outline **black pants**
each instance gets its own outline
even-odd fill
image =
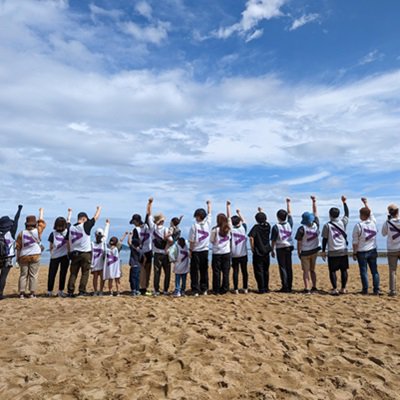
[[[11,258],[0,261],[0,297],[2,297],[5,288],[7,277],[10,271],[12,266],[12,262]]]
[[[345,290],[348,278],[349,260],[347,255],[341,256],[328,257],[328,261],[329,275],[330,279],[333,289],[337,289],[337,281],[336,272],[340,269],[341,277],[341,288]]]
[[[197,252],[192,252],[191,264],[190,268],[191,284],[191,289],[193,294],[207,291],[209,287],[208,268],[208,250]]]
[[[48,292],[52,292],[54,288],[55,280],[58,270],[60,265],[59,286],[59,291],[63,291],[65,287],[66,279],[67,274],[69,266],[69,259],[67,255],[50,260],[48,276]]]
[[[167,254],[154,253],[154,288],[155,292],[159,292],[160,286],[161,271],[164,270],[164,292],[168,292],[170,283],[171,267],[168,256]]]
[[[291,291],[292,289],[293,278],[292,261],[292,248],[288,247],[283,248],[277,248],[276,251],[279,268],[280,277],[282,286],[281,290],[286,291]]]
[[[246,256],[242,256],[244,257],[238,257],[232,258],[233,280],[234,290],[238,290],[239,272],[239,267],[240,267],[242,275],[243,283],[243,289],[248,289],[248,271],[247,267],[248,261],[248,257]]]
[[[253,265],[255,278],[257,282],[258,288],[259,293],[264,293],[269,291],[269,276],[270,258],[269,254],[264,256],[253,255]]]
[[[217,254],[213,254],[212,259],[212,267],[213,275],[212,273],[213,291],[216,294],[226,294],[229,290],[229,283],[230,261],[230,253],[221,255]]]

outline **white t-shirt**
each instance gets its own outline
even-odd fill
[[[399,252],[400,250],[400,219],[399,218],[395,219],[391,219],[390,222],[386,220],[382,227],[382,235],[387,238],[387,251],[390,252]]]
[[[211,236],[210,240],[212,244],[212,254],[218,255],[222,255],[231,253],[231,232],[224,236],[220,235],[220,228],[216,227],[212,229]]]
[[[284,248],[288,247],[293,246],[292,229],[292,225],[288,222],[284,222],[286,223],[280,223],[276,224],[276,225],[278,232],[278,236],[276,242],[276,248]]]
[[[325,224],[323,231],[323,236],[327,231],[328,249],[328,255],[332,252],[343,251],[347,251],[347,247],[346,240],[341,230],[345,232],[346,230],[348,219],[346,216],[341,219],[336,219],[329,222]],[[332,225],[335,224],[336,226]]]
[[[53,243],[51,255],[51,258],[54,259],[66,256],[68,253],[68,241],[66,237],[68,233],[67,229],[62,232],[57,232],[55,229],[53,232]]]
[[[198,223],[197,221],[192,225],[189,234],[189,240],[193,245],[192,250],[196,252],[207,251],[209,250],[210,237],[211,223],[211,214],[208,214],[206,218],[202,222]]]
[[[153,249],[154,253],[161,254],[166,254],[166,249],[157,248],[156,246],[156,242],[154,242],[154,239],[164,240],[168,241],[172,241],[169,239],[165,239],[166,235],[169,233],[169,229],[163,225],[157,225],[154,223],[154,219],[152,215],[151,214],[148,218],[149,226],[151,230],[152,239],[153,243]]]
[[[375,218],[371,215],[370,219],[365,221],[361,221],[354,226],[352,238],[353,238],[353,244],[358,245],[357,252],[363,252],[373,250],[377,248],[377,240],[376,242],[377,235],[377,231],[376,222]]]
[[[318,224],[314,222],[311,226],[303,225],[302,226],[304,230],[304,234],[302,238],[302,244],[301,248],[302,252],[312,251],[312,250],[316,249],[321,246],[320,245],[319,237],[320,233]]]
[[[238,227],[233,227],[232,230],[232,241],[231,245],[232,255],[233,258],[237,258],[247,256],[247,240],[246,229],[244,225],[243,224]]]
[[[103,269],[103,279],[106,280],[120,278],[121,276],[120,259],[119,252],[117,247],[113,247],[115,248],[107,248],[106,262]]]
[[[14,257],[15,255],[15,241],[13,237],[12,236],[10,231],[8,231],[4,236],[4,238],[5,242],[8,247],[9,251],[8,253],[8,257]]]
[[[69,236],[70,250],[72,251],[87,252],[91,252],[91,240],[90,235],[86,234],[83,223],[79,223],[81,224],[71,226],[69,232]]]
[[[143,224],[142,226],[136,227],[133,229],[136,230],[141,244],[141,248],[144,253],[146,253],[152,251],[152,243],[151,230],[147,224]]]
[[[178,244],[177,243],[178,253],[178,254],[174,269],[174,273],[177,274],[184,274],[188,273],[190,269],[189,260],[189,249],[186,243],[183,248]]]
[[[23,230],[22,233],[22,246],[20,252],[20,257],[27,256],[36,255],[40,255],[41,253],[40,241],[38,231],[36,228],[32,230]]]

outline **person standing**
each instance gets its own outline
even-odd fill
[[[257,224],[253,226],[248,236],[249,236],[251,248],[253,255],[253,265],[255,278],[257,282],[259,294],[269,293],[269,278],[270,256],[271,249],[270,238],[271,229],[270,225],[267,221],[267,216],[259,206],[258,212],[255,217]]]
[[[69,228],[69,241],[71,262],[69,279],[68,284],[68,297],[75,297],[75,284],[79,273],[81,270],[81,277],[79,287],[79,295],[87,295],[86,290],[91,268],[92,253],[91,240],[90,235],[93,228],[101,213],[101,207],[97,206],[95,214],[91,220],[85,212],[80,212],[77,217],[77,223]]]
[[[382,227],[382,235],[387,238],[387,255],[389,267],[389,296],[396,296],[396,277],[398,260],[400,259],[400,228],[399,207],[393,203],[388,206],[388,217]]]
[[[232,252],[232,260],[231,260],[233,272],[233,277],[234,293],[239,294],[239,266],[242,274],[243,284],[243,291],[246,295],[248,292],[248,262],[247,239],[247,224],[239,209],[235,211],[237,215],[232,216],[231,220],[232,226],[232,238],[231,242]]]
[[[323,242],[322,245],[322,257],[325,262],[326,258],[326,248],[328,248],[328,261],[329,275],[332,286],[331,295],[338,295],[347,293],[346,287],[348,278],[348,272],[349,264],[347,247],[348,243],[346,229],[349,219],[349,210],[346,201],[346,196],[341,197],[344,209],[344,216],[340,219],[340,211],[338,208],[334,207],[329,210],[330,221],[324,225],[322,233]],[[340,269],[341,277],[341,288],[339,293],[337,287],[337,281],[336,272]]]
[[[209,283],[208,270],[208,259],[210,238],[211,222],[211,214],[212,208],[210,199],[206,202],[207,206],[207,211],[202,208],[195,210],[194,215],[195,221],[191,227],[189,232],[190,250],[190,254],[191,262],[190,266],[191,290],[193,295],[198,296],[201,292],[204,296],[208,294]]]
[[[299,259],[300,259],[303,273],[304,287],[304,294],[310,294],[317,291],[316,261],[320,250],[321,249],[319,240],[320,232],[319,228],[320,226],[317,207],[317,201],[315,196],[311,196],[312,204],[312,213],[307,211],[302,214],[301,226],[298,229],[295,236],[297,243],[297,251]]]
[[[40,264],[40,259],[43,248],[41,244],[41,237],[46,225],[46,223],[43,218],[44,210],[40,207],[38,221],[34,215],[30,215],[26,217],[25,230],[19,233],[16,241],[17,259],[20,269],[19,288],[20,298],[23,299],[27,288],[30,293],[30,298],[36,298],[36,294],[37,282]]]
[[[364,207],[359,210],[360,222],[354,226],[352,237],[353,241],[353,260],[358,261],[362,286],[362,294],[368,294],[368,266],[371,272],[373,281],[373,292],[376,296],[380,294],[380,280],[377,263],[377,259],[378,255],[377,250],[377,233],[376,220],[371,211],[366,198],[362,198],[362,200]]]
[[[275,247],[276,249],[276,254],[278,263],[281,282],[281,287],[280,292],[290,293],[292,290],[293,277],[292,262],[292,252],[294,248],[292,236],[293,222],[291,212],[290,199],[286,198],[286,210],[282,209],[277,212],[278,223],[273,226],[271,235],[272,249],[272,257],[275,257]]]
[[[56,218],[54,224],[53,231],[49,236],[48,240],[50,244],[50,252],[51,256],[48,274],[48,295],[49,297],[53,296],[53,292],[56,276],[60,266],[59,285],[59,290],[57,295],[60,297],[65,297],[64,291],[67,273],[69,268],[68,245],[68,231],[69,230],[72,211],[69,207],[67,218],[61,217]]]
[[[4,299],[4,295],[3,295],[6,284],[6,282],[9,272],[12,267],[13,263],[13,259],[15,256],[15,237],[17,232],[19,219],[23,206],[19,205],[16,213],[13,220],[6,216],[0,217],[0,245],[2,249],[0,257],[0,300]]]
[[[103,270],[107,262],[107,242],[109,233],[110,225],[110,220],[106,219],[105,227],[104,230],[101,228],[96,229],[95,234],[95,239],[92,243],[91,247],[92,249],[91,272],[93,276],[93,284],[94,296],[103,296],[104,283],[103,276]]]
[[[190,269],[189,262],[189,247],[184,238],[180,237],[177,241],[177,249],[178,253],[174,267],[175,279],[175,288],[174,297],[180,297],[185,295],[187,275]]]

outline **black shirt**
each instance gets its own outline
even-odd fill
[[[254,238],[254,249],[253,253],[257,256],[266,256],[270,253],[271,249],[270,240],[270,234],[271,228],[268,222],[262,225],[261,224],[257,224],[253,226],[248,236]]]

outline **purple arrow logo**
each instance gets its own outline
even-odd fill
[[[199,236],[198,241],[201,242],[208,238],[209,236],[209,232],[202,230],[199,229],[198,232]]]
[[[64,246],[67,242],[67,241],[63,236],[59,237],[61,236],[55,236],[54,239],[60,243],[55,245],[56,249],[59,249]]]
[[[287,230],[283,228],[280,230],[281,240],[286,240],[290,238],[292,233],[290,230]]]
[[[318,236],[317,232],[311,231],[306,231],[307,238],[307,242],[309,242],[317,238]]]
[[[107,265],[111,265],[118,261],[118,257],[111,253],[110,253],[108,254],[107,255]]]
[[[400,237],[400,232],[398,232],[395,228],[391,227],[389,228],[391,232],[397,232],[392,236],[392,240],[395,240]]]
[[[187,251],[182,251],[181,249],[180,254],[184,256],[183,257],[181,261],[183,262],[184,261],[188,258],[189,254],[189,252]]]
[[[233,233],[234,242],[236,246],[245,241],[246,240],[246,236],[238,233]]]
[[[222,244],[228,241],[229,241],[229,236],[219,236],[220,238],[218,242],[220,244]]]
[[[72,243],[74,243],[78,241],[83,237],[83,233],[71,230],[70,233],[72,237]]]
[[[103,249],[99,248],[94,248],[93,251],[93,261],[95,262],[99,257],[103,255]]]
[[[365,239],[367,240],[371,240],[372,239],[377,235],[377,232],[375,230],[367,228],[364,228],[364,230],[367,234]]]
[[[5,244],[8,246],[9,246],[13,243],[12,242],[11,240],[6,238],[5,240]]]
[[[330,228],[332,229],[333,235],[333,239],[336,239],[342,236],[342,234],[340,230],[335,227]]]
[[[146,242],[150,237],[150,234],[147,232],[142,232],[141,231],[140,236],[142,239],[142,244]]]
[[[35,240],[31,235],[23,235],[23,243],[24,247],[29,247],[35,244],[36,241]]]

